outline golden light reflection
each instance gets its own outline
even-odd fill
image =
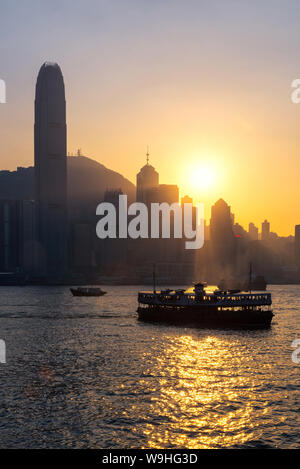
[[[230,447],[241,444],[258,437],[258,430],[255,424],[258,414],[266,412],[264,408],[259,409],[252,405],[255,400],[255,378],[243,371],[247,368],[247,352],[244,348],[240,348],[238,340],[233,341],[231,336],[205,336],[198,338],[187,335],[170,337],[168,349],[157,360],[155,368],[155,375],[160,377],[159,382],[160,389],[159,396],[151,398],[149,413],[161,424],[147,423],[142,433],[147,437],[147,443],[143,448],[207,448]],[[146,380],[141,380],[142,385],[146,385]]]

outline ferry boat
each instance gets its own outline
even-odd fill
[[[190,292],[183,289],[173,290],[170,289],[158,291],[154,288],[152,292],[138,292],[138,301],[139,305],[137,310],[139,319],[144,321],[177,324],[192,324],[203,327],[222,328],[269,328],[274,315],[271,309],[272,299],[270,293],[261,293],[243,292],[236,290],[220,291],[222,290],[208,291],[205,284],[199,283],[194,285],[194,290]]]
[[[79,287],[77,288],[70,288],[70,290],[73,295],[74,296],[78,296],[83,297],[81,296],[92,297],[97,297],[105,295],[108,292],[103,291],[101,288],[91,287]]]

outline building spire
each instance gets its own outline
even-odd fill
[[[147,165],[149,165],[149,154],[150,156],[149,151],[149,146],[147,146],[147,150],[146,157]]]

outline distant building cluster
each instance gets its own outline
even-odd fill
[[[102,200],[87,199],[71,203],[68,199],[68,177],[66,135],[66,105],[63,75],[58,65],[46,62],[41,68],[37,79],[35,101],[33,195],[30,191],[30,185],[25,177],[26,168],[18,168],[16,175],[25,192],[20,196],[17,189],[6,188],[7,197],[0,199],[0,284],[43,283],[47,284],[80,283],[151,283],[154,264],[158,281],[162,284],[170,283],[187,284],[193,281],[201,280],[234,288],[244,287],[248,274],[248,266],[251,261],[256,275],[264,275],[269,282],[288,283],[300,283],[300,225],[295,226],[295,236],[281,237],[270,231],[270,223],[266,220],[262,223],[261,230],[253,223],[249,224],[248,231],[236,222],[230,206],[221,198],[211,208],[211,222],[205,226],[205,245],[199,251],[185,250],[184,239],[98,239],[95,230],[97,220],[95,212],[96,205]],[[150,207],[151,203],[179,203],[179,189],[177,185],[160,184],[159,174],[149,162],[149,151],[146,162],[137,175],[135,200]],[[103,191],[103,201],[112,202],[117,208],[119,195],[123,193],[123,187],[110,187]],[[187,194],[181,200],[181,204],[194,202]],[[1,171],[1,177],[6,181],[7,172]],[[77,185],[81,177],[80,172],[76,176]],[[76,157],[83,158],[80,149]]]
[[[249,272],[249,264],[253,265],[255,276],[264,276],[269,282],[280,283],[296,283],[300,281],[300,266],[298,261],[299,257],[299,236],[279,237],[276,233],[270,232],[270,223],[266,220],[261,224],[261,232],[253,223],[249,223],[248,232],[240,225],[234,221],[235,217],[227,203],[222,198],[212,207],[210,224],[206,230],[206,242],[204,248],[199,252],[197,260],[197,269],[199,278],[208,278],[212,282],[222,283],[229,288],[243,288]]]

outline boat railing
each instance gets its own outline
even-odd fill
[[[196,302],[208,304],[214,304],[220,306],[225,305],[233,305],[242,304],[246,306],[249,305],[271,305],[272,302],[270,293],[258,294],[223,295],[206,295],[200,296],[193,293],[187,293],[177,294],[179,293],[168,294],[157,292],[156,293],[140,292],[138,296],[138,302],[155,303],[172,303],[179,302],[185,304],[192,304]]]

